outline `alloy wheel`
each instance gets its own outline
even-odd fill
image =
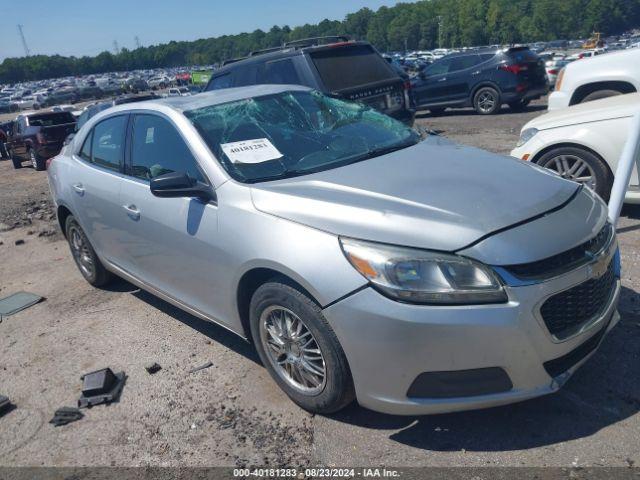
[[[315,395],[322,391],[326,382],[326,370],[325,361],[316,339],[301,319],[292,311],[282,306],[274,305],[265,309],[260,316],[260,338],[265,352],[274,370],[289,385],[301,393],[308,395]]]
[[[479,96],[477,101],[479,109],[484,113],[491,112],[495,106],[496,100],[493,95],[489,92],[482,92]]]
[[[83,234],[79,231],[77,227],[73,226],[70,230],[70,244],[73,255],[79,267],[84,275],[91,278],[94,274],[95,268],[91,252]]]
[[[559,155],[550,159],[544,166],[558,174],[563,178],[581,183],[593,190],[596,191],[596,177],[595,173],[588,163],[576,155]]]

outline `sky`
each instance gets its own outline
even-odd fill
[[[323,19],[342,20],[345,15],[366,6],[375,11],[382,5],[393,6],[397,0],[152,0],[32,0],[26,1],[0,0],[0,15],[2,25],[0,29],[0,61],[7,57],[25,56],[17,25],[21,23],[31,54],[60,54],[66,56],[95,55],[105,50],[113,51],[115,40],[120,47],[135,48],[135,36],[145,46],[176,40],[191,40],[252,31],[258,28],[267,30],[274,25],[288,25],[292,27],[306,23],[317,23]]]

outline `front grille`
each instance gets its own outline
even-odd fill
[[[554,295],[545,301],[540,310],[544,322],[550,333],[559,339],[564,339],[576,332],[584,323],[601,315],[604,311],[615,287],[616,279],[613,260],[611,261],[606,271],[601,277],[588,280],[572,288]]]
[[[520,279],[526,280],[546,278],[564,273],[579,266],[589,261],[608,245],[610,239],[613,234],[613,228],[610,223],[606,223],[596,236],[580,245],[564,252],[545,259],[530,263],[506,266],[503,268]]]

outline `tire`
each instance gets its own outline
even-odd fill
[[[32,147],[29,151],[29,159],[33,167],[36,171],[42,171],[46,169],[46,160],[40,157],[37,153]]]
[[[561,169],[565,171],[573,167],[574,171],[572,175],[566,173],[562,174],[563,178],[567,178],[581,183],[585,183],[593,188],[598,195],[605,201],[609,200],[610,195],[613,182],[613,176],[605,162],[597,155],[587,150],[577,147],[560,147],[550,150],[543,155],[535,162],[541,166],[547,168],[557,173],[561,173]],[[595,180],[595,188],[584,181],[577,180],[583,178],[588,174]],[[575,166],[577,159],[587,165],[588,172],[581,166]],[[567,162],[567,166],[562,166],[563,162],[562,157]]]
[[[14,169],[18,169],[22,168],[22,161],[20,158],[16,157],[15,153],[9,149],[8,153],[13,165]]]
[[[335,334],[322,314],[320,307],[285,278],[275,278],[259,287],[253,295],[250,304],[250,316],[251,336],[262,361],[272,377],[284,392],[298,405],[309,412],[325,414],[336,412],[351,403],[355,397],[353,382],[346,357]],[[286,338],[281,347],[269,348],[269,343],[276,345],[275,337],[269,334],[266,325],[272,320],[271,330],[277,334],[278,330],[274,327],[282,314],[291,320],[292,330],[297,330],[297,334],[288,335],[284,328],[279,331],[283,334],[278,339]],[[324,376],[321,380],[303,366],[312,362],[315,372],[324,367]],[[302,346],[320,353],[310,353],[315,359],[305,363]],[[278,366],[280,358],[285,359]],[[315,381],[309,383],[309,378]],[[290,367],[287,372],[287,363]]]
[[[107,284],[112,280],[113,276],[108,270],[106,270],[96,254],[86,235],[73,215],[69,215],[66,220],[65,225],[65,233],[76,265],[87,282],[96,287],[101,287]]]
[[[473,101],[473,105],[476,112],[482,115],[489,115],[497,113],[501,107],[501,101],[499,92],[495,89],[491,87],[482,87],[474,94]]]
[[[446,109],[446,107],[432,107],[434,108],[429,108],[429,111],[432,116],[438,116],[442,114]]]
[[[519,112],[524,111],[529,104],[531,100],[520,100],[520,101],[508,103],[509,108],[514,111]]]
[[[582,99],[579,103],[583,103],[600,99],[623,94],[617,90],[607,89],[604,90],[598,90],[589,94]]]

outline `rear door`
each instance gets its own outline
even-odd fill
[[[469,97],[471,88],[481,73],[477,66],[482,62],[480,56],[476,54],[460,56],[452,58],[446,80],[441,86],[444,90],[444,95],[447,100],[452,102],[465,101]]]
[[[72,207],[83,229],[101,258],[115,264],[126,246],[121,241],[122,229],[125,225],[123,221],[119,195],[123,176],[121,172],[123,166],[126,128],[129,116],[125,114],[109,117],[96,124],[83,142],[82,146],[74,155],[74,164],[68,175],[69,183],[68,187],[73,193]]]
[[[220,263],[224,261],[224,253],[216,243],[219,237],[217,230],[217,205],[194,198],[158,198],[150,192],[150,180],[159,175],[171,172],[182,172],[199,181],[209,183],[188,145],[172,122],[166,117],[151,113],[135,114],[130,135],[131,148],[127,166],[127,178],[123,183],[121,192],[122,208],[120,215],[127,225],[125,232],[126,253],[120,260],[120,266],[134,276],[192,307],[205,312],[215,312],[221,304],[214,286]]]

